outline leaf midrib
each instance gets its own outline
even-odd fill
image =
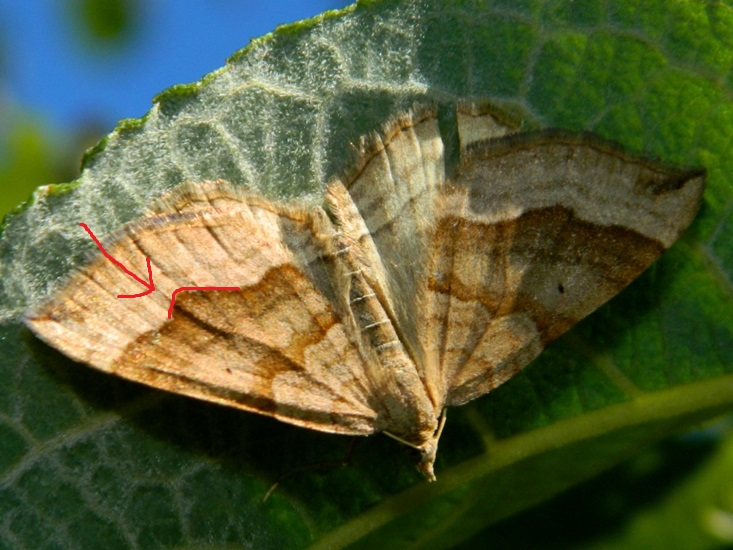
[[[437,497],[448,493],[461,486],[477,483],[492,472],[557,448],[602,436],[624,428],[641,425],[663,420],[667,421],[707,411],[713,412],[733,403],[733,373],[699,382],[690,383],[659,391],[642,393],[627,401],[564,419],[538,429],[497,441],[493,446],[475,457],[438,473],[438,482],[433,484],[421,483],[401,493],[385,499],[379,504],[330,532],[312,546],[313,550],[343,548],[354,543],[387,524],[398,516],[402,516]]]

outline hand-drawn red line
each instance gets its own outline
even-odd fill
[[[240,290],[240,287],[228,287],[206,286],[198,287],[195,286],[191,287],[180,287],[173,291],[171,299],[170,306],[168,312],[168,318],[171,319],[175,303],[176,296],[179,292],[183,291],[210,290],[218,290],[229,291]]]
[[[117,295],[118,298],[137,298],[149,294],[155,290],[150,260],[151,259],[146,257],[148,276],[148,281],[144,280],[128,269],[120,262],[109,254],[105,249],[89,227],[84,223],[79,223],[80,226],[85,229],[105,257],[130,276],[143,285],[148,289],[145,291],[137,294],[125,295]]]

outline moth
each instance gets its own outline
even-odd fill
[[[140,285],[99,253],[70,277],[57,293],[25,314],[25,322],[39,338],[79,362],[149,386],[265,415],[314,430],[353,435],[384,433],[419,451],[418,470],[434,481],[434,463],[447,407],[464,404],[496,388],[534,359],[545,346],[624,288],[671,246],[695,216],[704,187],[704,171],[672,168],[634,156],[594,136],[556,131],[518,132],[488,107],[461,106],[455,115],[461,156],[453,177],[447,179],[444,146],[435,109],[418,107],[393,119],[382,130],[361,140],[355,164],[326,186],[324,207],[273,201],[222,181],[182,185],[107,240],[109,254],[143,274],[149,258],[156,291],[134,300],[116,297],[140,292]],[[169,320],[167,312],[175,288],[208,285],[235,286],[240,290],[180,292]]]

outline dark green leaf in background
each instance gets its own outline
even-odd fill
[[[121,46],[129,39],[136,29],[140,12],[139,2],[135,0],[66,0],[66,9],[69,21],[73,23],[78,31],[77,35],[93,44],[96,49],[102,46]]]
[[[125,121],[87,156],[84,171],[76,183],[39,190],[31,204],[5,221],[0,249],[0,547],[123,547],[220,546],[280,548],[394,545],[446,547],[469,540],[491,524],[550,497],[621,461],[646,445],[730,410],[733,403],[733,193],[731,70],[733,63],[733,10],[728,3],[690,0],[530,1],[361,1],[358,6],[279,29],[232,56],[227,66],[195,84],[167,89],[144,120]],[[505,386],[465,407],[451,409],[436,467],[439,482],[427,485],[412,468],[410,451],[381,436],[358,440],[348,467],[291,475],[264,504],[261,497],[281,474],[305,465],[341,460],[349,439],[297,429],[268,419],[146,389],[75,364],[36,341],[17,319],[25,308],[46,296],[95,247],[77,224],[82,221],[104,236],[141,213],[152,199],[185,180],[226,179],[272,196],[317,202],[325,180],[342,169],[351,155],[351,142],[416,101],[437,102],[447,143],[454,144],[453,103],[464,97],[491,98],[531,126],[549,126],[596,131],[634,151],[684,165],[707,167],[709,179],[702,212],[682,240],[626,291],[580,325]]]

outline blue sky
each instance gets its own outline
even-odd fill
[[[313,16],[325,10],[343,7],[352,2],[345,0],[140,0],[142,15],[136,36],[120,49],[90,53],[82,40],[74,35],[74,27],[65,10],[66,0],[0,0],[0,45],[3,49],[3,78],[0,82],[0,101],[36,113],[58,130],[70,127],[82,120],[92,120],[111,131],[118,119],[141,116],[150,109],[152,97],[170,85],[192,82],[223,65],[227,57],[247,44],[249,40],[273,30],[277,25]]]

